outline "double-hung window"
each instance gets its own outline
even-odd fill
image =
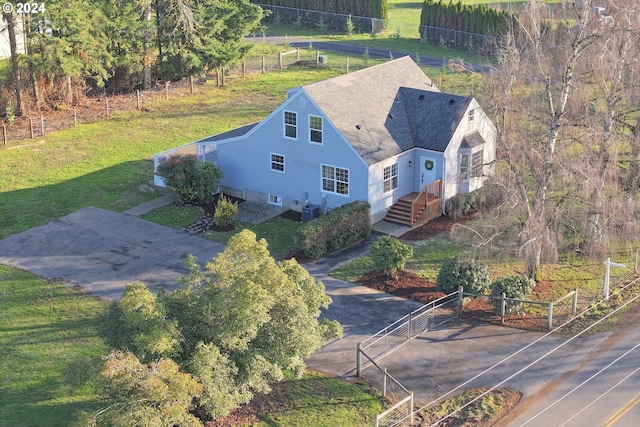
[[[314,116],[309,116],[309,138],[310,142],[322,144],[323,140],[323,121],[322,117]]]
[[[322,165],[322,191],[331,192],[343,195],[349,195],[349,170],[347,169],[337,167],[328,165]]]
[[[460,179],[461,181],[466,180],[470,178],[470,155],[465,153],[460,155]]]
[[[270,155],[270,170],[284,173],[285,169],[285,159],[284,155],[272,153]]]
[[[284,137],[292,139],[297,139],[297,112],[284,111]]]
[[[398,163],[385,167],[383,171],[383,191],[387,192],[397,188],[398,184]]]

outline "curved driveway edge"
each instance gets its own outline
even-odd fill
[[[171,290],[177,286],[177,279],[187,273],[183,260],[189,254],[195,255],[201,263],[207,262],[224,249],[224,245],[181,231],[147,221],[134,216],[92,207],[87,207],[45,224],[11,236],[0,241],[0,263],[31,272],[47,279],[58,280],[71,287],[78,286],[96,296],[110,300],[121,298],[126,283],[140,281],[156,292],[160,286]]]

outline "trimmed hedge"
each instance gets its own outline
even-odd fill
[[[356,201],[331,210],[325,215],[303,224],[298,230],[295,237],[296,242],[301,244],[304,255],[313,258],[318,258],[328,253],[338,250],[366,237],[371,233],[370,213],[370,206],[368,202]]]
[[[302,9],[341,14],[383,19],[387,19],[388,15],[388,11],[387,0],[324,0],[320,1],[314,0],[252,0],[252,3],[286,7],[298,9]]]
[[[464,5],[460,2],[447,2],[440,0],[425,0],[422,7],[420,25],[421,41],[436,45],[445,45],[450,48],[472,50],[479,47],[488,48],[489,46],[481,46],[487,42],[478,35],[495,37],[503,35],[508,31],[510,26],[518,26],[514,15],[506,11],[501,11],[487,7],[483,4],[474,6]],[[448,29],[463,32],[456,34],[440,29]]]

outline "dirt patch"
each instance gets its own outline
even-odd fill
[[[291,210],[289,210],[279,215],[282,218],[293,221],[298,222],[302,222],[302,213]]]
[[[395,279],[390,278],[384,274],[379,272],[373,272],[363,275],[358,282],[361,285],[376,289],[397,296],[420,302],[425,304],[437,299],[445,296],[445,294],[437,290],[435,284],[408,271],[399,271]]]

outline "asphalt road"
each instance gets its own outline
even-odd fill
[[[630,326],[614,332],[578,367],[550,385],[536,395],[524,400],[520,405],[521,410],[501,422],[499,426],[574,427],[592,426],[617,427],[636,427],[640,425],[640,326],[638,322],[640,315],[636,313],[631,315]]]
[[[405,56],[410,56],[416,60],[416,53],[357,45],[345,44],[341,42],[318,41],[310,39],[279,36],[273,36],[257,37],[247,37],[245,40],[252,42],[259,43],[265,41],[272,44],[281,44],[288,43],[291,47],[308,48],[311,42],[313,48],[321,51],[332,52],[361,57],[365,54],[365,49],[368,49],[368,53],[371,58],[399,58]],[[438,58],[423,56],[419,58],[422,65],[435,68],[440,68],[446,65],[449,58]],[[472,64],[467,64],[469,68],[477,72],[484,73],[489,71],[490,67],[482,65]]]

